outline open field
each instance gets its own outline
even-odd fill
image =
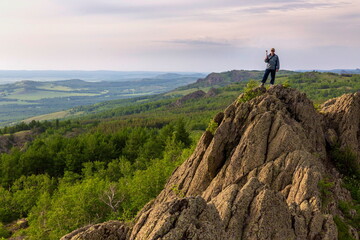
[[[89,97],[101,95],[101,93],[97,94],[87,93],[75,93],[69,92],[49,91],[42,91],[38,90],[40,91],[32,91],[34,92],[23,94],[25,93],[20,92],[4,97],[6,99],[11,99],[23,101],[35,101],[43,99],[52,98],[56,98],[77,97],[85,97],[85,96]]]

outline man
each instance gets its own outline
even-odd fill
[[[280,65],[279,57],[275,54],[275,49],[273,48],[271,48],[271,52],[268,56],[268,53],[266,49],[266,57],[264,61],[267,63],[267,67],[264,74],[262,81],[261,86],[265,86],[264,85],[267,80],[269,74],[271,74],[271,79],[270,84],[273,85],[275,80],[275,73],[279,71]]]

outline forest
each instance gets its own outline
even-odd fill
[[[10,153],[1,153],[0,164],[0,220],[2,224],[2,237],[9,237],[3,225],[24,217],[28,218],[30,227],[25,231],[16,234],[24,234],[31,239],[58,239],[69,231],[87,224],[112,219],[130,220],[144,204],[156,196],[163,187],[167,178],[176,166],[189,156],[194,142],[185,127],[185,122],[180,120],[159,128],[137,127],[120,127],[116,129],[109,129],[93,127],[75,136],[70,136],[79,130],[79,125],[68,122],[60,127],[50,126],[22,151],[17,148],[13,148]]]

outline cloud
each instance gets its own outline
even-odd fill
[[[199,47],[229,47],[234,45],[230,43],[229,40],[223,40],[205,39],[174,39],[176,40],[160,41],[159,42],[174,44],[177,44],[190,46]]]
[[[49,66],[55,68],[96,68],[159,69],[166,66],[176,70],[177,66],[195,70],[207,69],[212,72],[220,63],[224,71],[227,67],[252,68],[258,64],[261,69],[263,61],[257,62],[261,58],[265,49],[274,46],[284,58],[284,65],[301,67],[302,61],[315,51],[318,56],[313,58],[320,62],[323,57],[324,66],[333,60],[325,58],[327,49],[319,47],[336,45],[355,50],[347,50],[341,56],[358,63],[360,31],[360,2],[352,0],[254,0],[250,1],[246,0],[134,0],[130,1],[108,0],[34,0],[30,2],[26,0],[0,2],[0,23],[2,42],[0,49],[2,56],[1,66],[20,66],[25,69],[29,66]],[[298,52],[306,53],[299,57]],[[169,56],[173,56],[172,61],[168,60]]]
[[[287,12],[287,11],[304,10],[310,9],[312,10],[320,8],[329,8],[338,6],[338,3],[312,3],[306,2],[282,3],[282,2],[279,4],[273,4],[266,6],[255,6],[247,7],[243,9],[240,9],[239,12],[256,13],[268,13],[276,11]]]
[[[161,1],[159,0],[150,2],[146,0],[130,1],[121,1],[105,0],[99,1],[93,0],[81,1],[59,1],[60,4],[76,13],[88,15],[97,14],[125,14],[129,15],[134,14],[139,14],[144,16],[149,15],[171,15],[175,13],[180,14],[185,14],[190,12],[195,13],[200,10],[201,11],[219,8],[243,8],[243,11],[255,13],[262,13],[274,10],[287,11],[301,9],[310,9],[322,7],[332,7],[342,3],[338,2],[317,2],[305,0],[273,0],[269,2],[261,0],[246,1],[230,0],[199,0],[195,2],[194,1],[186,0]]]
[[[71,12],[74,14],[89,15],[121,15],[130,16],[138,18],[146,18],[150,17],[157,18],[169,17],[174,18],[181,16],[185,16],[192,15],[196,16],[209,10],[215,10],[219,8],[235,8],[243,7],[251,13],[251,9],[256,9],[253,11],[262,11],[268,8],[262,0],[247,1],[223,0],[197,0],[199,1],[181,0],[166,1],[156,0],[150,2],[146,0],[130,1],[121,1],[105,0],[101,1],[97,0],[89,0],[85,1],[81,0],[75,1],[58,1],[58,4],[66,8],[68,13]],[[281,0],[273,0],[271,5],[281,4],[290,2],[300,4],[304,2],[301,0],[295,0],[291,1]]]

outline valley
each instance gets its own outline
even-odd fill
[[[93,104],[99,102],[115,99],[122,99],[155,94],[166,92],[180,86],[186,85],[196,81],[202,74],[174,74],[160,74],[151,78],[133,79],[123,79],[120,81],[105,81],[89,82],[77,79],[56,81],[36,81],[28,80],[0,85],[0,126],[22,120],[31,117],[69,109],[77,106]]]

